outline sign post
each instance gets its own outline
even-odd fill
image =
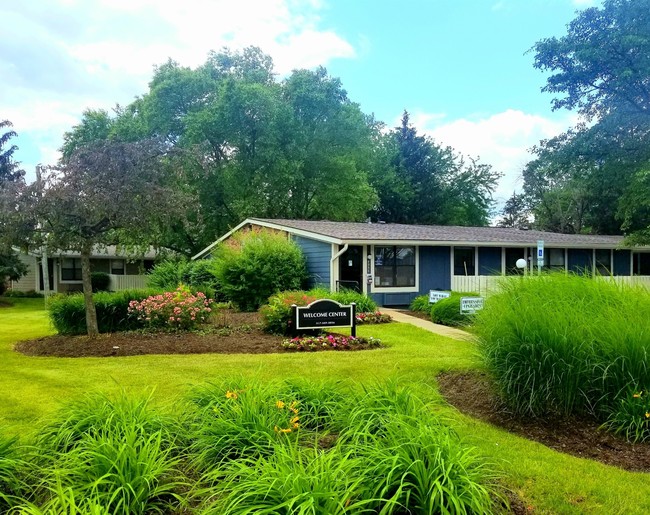
[[[544,240],[538,240],[537,243],[537,256],[538,274],[541,275],[541,270],[544,264]]]
[[[313,302],[307,306],[303,307],[292,305],[294,326],[295,330],[306,329],[322,329],[332,327],[351,327],[351,336],[356,337],[356,304],[344,305],[329,299],[321,299]]]

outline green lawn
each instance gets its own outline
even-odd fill
[[[155,397],[161,404],[170,404],[188,391],[189,386],[216,378],[234,375],[253,376],[269,379],[295,377],[348,379],[364,382],[391,377],[420,386],[435,396],[435,375],[442,370],[480,368],[473,344],[441,337],[405,324],[393,324],[382,326],[362,326],[358,332],[363,336],[372,335],[383,339],[390,348],[354,353],[332,352],[308,354],[246,355],[143,356],[120,358],[31,358],[12,352],[13,344],[18,340],[42,336],[53,333],[40,299],[19,299],[13,307],[0,309],[0,432],[27,435],[39,428],[38,418],[53,412],[67,400],[75,398],[90,390],[116,391],[122,388],[132,392],[155,388]],[[538,513],[650,513],[650,475],[627,472],[587,460],[567,456],[457,413],[452,408],[442,405],[439,409],[464,439],[502,466],[507,485],[514,490]]]

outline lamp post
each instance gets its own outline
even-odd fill
[[[526,260],[522,258],[521,258],[516,261],[516,267],[521,270],[522,270],[522,278],[524,274],[525,276],[525,271],[527,264]]]

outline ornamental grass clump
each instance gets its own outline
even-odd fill
[[[391,382],[359,390],[342,389],[341,385],[307,385],[303,383],[290,383],[262,386],[258,384],[222,385],[208,392],[202,390],[196,399],[203,410],[202,416],[233,420],[233,428],[254,424],[255,430],[265,430],[267,435],[261,447],[250,446],[247,451],[215,462],[202,476],[203,488],[199,490],[203,513],[293,513],[316,514],[380,513],[384,514],[493,513],[496,502],[503,502],[494,468],[461,442],[455,433],[449,429],[411,389]],[[269,414],[273,412],[296,417],[297,428],[293,426],[293,417],[281,425]],[[237,448],[243,441],[237,436],[223,434],[220,439]],[[206,441],[211,450],[215,442]]]
[[[484,360],[505,402],[517,413],[528,416],[581,414],[592,416],[603,422],[613,418],[617,421],[609,426],[622,434],[631,435],[626,427],[634,428],[644,421],[645,411],[626,408],[630,392],[647,392],[650,386],[650,293],[645,289],[617,283],[607,278],[587,278],[575,275],[552,274],[539,277],[504,281],[501,291],[488,299],[484,309],[476,315],[475,327]]]
[[[159,414],[150,407],[150,397],[129,397],[123,394],[115,399],[100,395],[93,395],[65,407],[40,434],[36,443],[35,470],[32,476],[40,478],[32,490],[33,494],[32,505],[42,507],[45,513],[100,513],[125,514],[164,513],[177,508],[183,501],[182,491],[187,489],[179,458],[181,446],[178,437],[178,425],[174,419]],[[95,511],[99,507],[106,511]],[[66,511],[74,508],[80,511]],[[27,508],[18,513],[28,512]]]
[[[26,472],[26,464],[20,456],[17,438],[9,438],[0,434],[0,513],[5,513],[21,499],[22,495],[27,493],[27,486],[23,477]]]
[[[196,328],[207,321],[212,311],[211,305],[213,301],[200,291],[195,296],[185,286],[181,286],[174,291],[151,296],[141,301],[130,301],[128,309],[128,313],[142,323],[151,328],[160,329],[183,330],[191,330]]]

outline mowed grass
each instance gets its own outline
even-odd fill
[[[15,341],[53,334],[41,299],[19,299],[9,308],[0,308],[0,433],[28,438],[42,427],[40,419],[53,413],[67,401],[80,398],[85,392],[100,391],[115,394],[122,390],[138,393],[154,390],[154,400],[162,406],[170,406],[188,394],[191,387],[216,379],[239,378],[257,378],[262,381],[290,378],[308,378],[317,381],[328,379],[351,381],[366,384],[391,378],[415,386],[432,399],[436,397],[435,375],[442,370],[467,370],[481,367],[474,344],[441,337],[406,324],[359,327],[360,335],[379,337],[388,344],[388,348],[370,351],[264,355],[143,356],[120,358],[32,358],[12,351]],[[587,460],[564,455],[461,414],[442,404],[439,409],[465,441],[476,447],[479,452],[502,466],[506,485],[516,491],[533,513],[650,513],[650,475],[624,471]]]

